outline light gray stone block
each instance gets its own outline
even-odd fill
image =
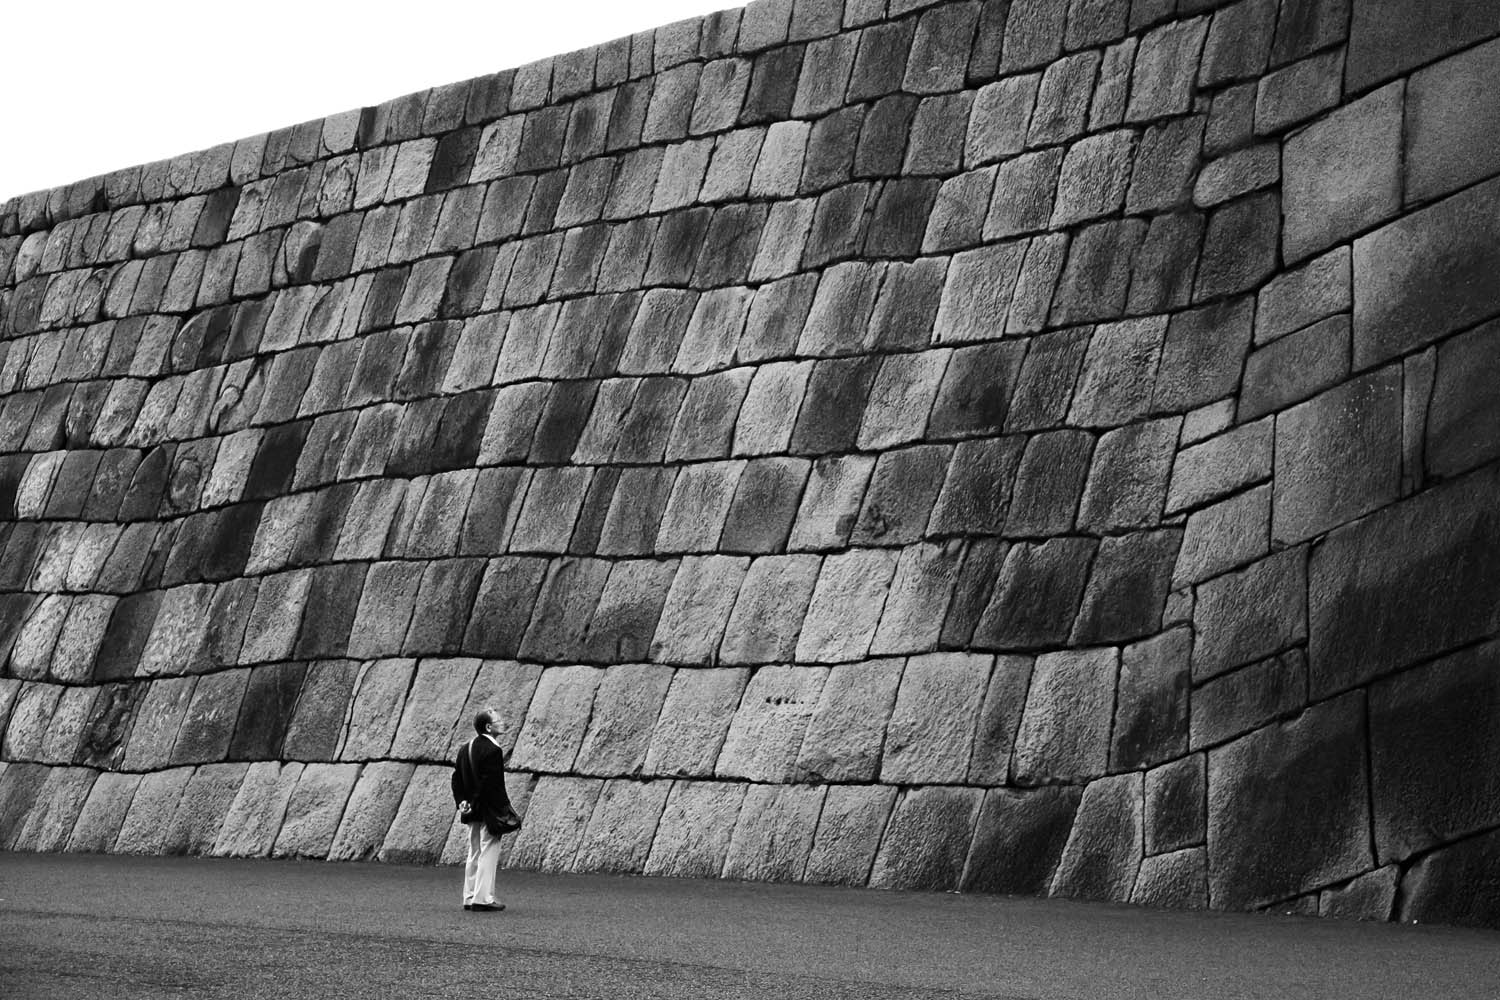
[[[284,819],[271,851],[273,857],[326,858],[348,801],[362,769],[360,764],[342,763],[338,764],[309,764],[303,770],[287,805]]]
[[[647,751],[674,673],[673,668],[646,664],[625,664],[607,668],[595,694],[591,716],[573,768],[577,773],[593,776],[638,776],[644,767]]]
[[[49,770],[25,819],[15,837],[8,846],[10,850],[30,852],[60,851],[64,848],[86,803],[98,773],[90,768],[56,767]]]
[[[762,881],[799,882],[804,872],[821,812],[826,791],[825,787],[809,785],[769,785],[751,784],[746,792],[726,854],[722,877]]]
[[[517,769],[557,774],[571,771],[590,719],[597,690],[606,671],[595,667],[576,665],[546,668],[541,675],[513,752],[511,763]]]
[[[780,782],[788,780],[795,774],[797,758],[830,668],[797,666],[767,666],[760,668],[752,675],[730,724],[715,766],[715,774],[720,777]]]
[[[731,721],[740,703],[750,672],[743,668],[705,668],[701,669],[679,669],[673,678],[651,737],[644,765],[644,774],[698,777],[711,776]]]
[[[968,775],[977,721],[993,664],[991,656],[961,653],[937,653],[908,659],[886,733],[886,741],[880,776],[883,783],[898,784],[959,783]]]
[[[278,763],[273,761],[250,764],[224,817],[224,821],[209,853],[227,857],[264,857],[270,854],[280,830],[289,802],[305,766],[300,763]]]
[[[522,827],[516,834],[506,861],[507,867],[553,871],[569,871],[580,841],[604,783],[598,779],[548,775],[541,778],[530,798]]]
[[[720,876],[748,785],[737,782],[710,782],[676,781],[668,795],[644,869],[644,874],[696,878]]]
[[[1017,782],[1034,785],[1055,779],[1073,780],[1093,778],[1106,773],[1115,689],[1119,671],[1119,653],[1113,648],[1074,650],[1043,654],[1036,659],[1024,711],[1015,744],[1013,770]]]
[[[189,767],[151,772],[143,776],[133,796],[112,849],[115,853],[130,854],[160,854],[169,819],[175,811],[194,769]]]
[[[888,550],[866,549],[832,555],[824,560],[797,646],[796,657],[799,662],[845,662],[863,658],[869,650],[896,566],[897,556]]]
[[[1179,451],[1173,463],[1171,484],[1165,509],[1168,514],[1199,506],[1237,492],[1249,485],[1270,478],[1271,470],[1274,424],[1269,418],[1239,427]]]
[[[1206,908],[1208,904],[1208,890],[1206,849],[1194,847],[1172,853],[1143,858],[1129,901],[1135,904],[1154,907],[1189,910]]]
[[[69,834],[65,848],[69,852],[105,853],[112,851],[126,815],[142,776],[112,772],[102,772],[96,778]]]
[[[1050,889],[1050,895],[1086,899],[1129,901],[1143,857],[1143,777],[1139,774],[1124,774],[1092,781],[1086,788]]]
[[[354,686],[351,704],[338,754],[338,759],[356,761],[383,758],[389,753],[415,669],[415,661],[410,659],[378,660],[364,666]]]
[[[379,761],[365,766],[351,793],[327,855],[329,860],[365,860],[373,857],[380,848],[395,817],[415,768],[413,764],[390,761]]]
[[[650,649],[651,660],[668,663],[707,664],[715,661],[721,638],[748,568],[749,559],[715,555],[684,558],[668,592]]]
[[[936,648],[949,603],[959,574],[964,544],[955,538],[943,543],[925,543],[902,548],[870,652],[874,655],[927,652]]]
[[[807,728],[797,759],[796,779],[815,782],[872,781],[877,776],[889,718],[895,702],[904,662],[901,658],[835,666],[831,669]]]
[[[611,779],[604,783],[583,833],[571,865],[572,870],[583,872],[595,871],[628,874],[639,873],[644,868],[672,783],[668,781],[643,782],[626,779]]]

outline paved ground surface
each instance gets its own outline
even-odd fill
[[[26,1000],[96,996],[115,998],[475,998],[900,998],[969,997],[1032,998],[1444,998],[1493,998],[1500,987],[1500,933],[1446,928],[1362,924],[1237,914],[1188,914],[1056,901],[682,880],[502,873],[505,913],[471,914],[459,909],[458,870],[377,865],[105,856],[0,854],[0,998]]]

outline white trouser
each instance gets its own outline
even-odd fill
[[[463,897],[464,904],[495,904],[494,885],[501,842],[501,838],[491,835],[483,822],[469,823],[469,847],[466,861]]]

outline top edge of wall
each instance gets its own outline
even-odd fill
[[[743,6],[732,6],[492,73],[408,93],[374,105],[355,108],[208,147],[17,195],[0,203],[0,237],[29,233],[96,212],[201,194],[271,176],[330,157],[488,123],[510,114],[561,104],[590,93],[649,76],[689,62],[754,53],[783,43],[815,40],[884,16],[884,12],[861,17],[861,9],[887,6],[846,0],[758,0]],[[916,10],[941,0],[892,0],[895,7]]]

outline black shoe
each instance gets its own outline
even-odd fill
[[[468,906],[467,908],[473,911],[483,911],[494,912],[503,911],[506,907],[502,904],[486,904],[476,903]]]
[[[472,904],[463,904],[463,909],[466,911],[473,909]]]

